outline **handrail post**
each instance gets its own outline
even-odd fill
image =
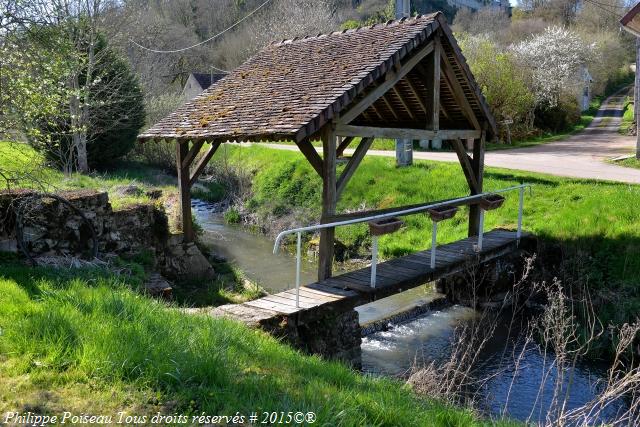
[[[484,218],[484,209],[480,208],[479,229],[477,246],[478,252],[482,252],[483,242]]]
[[[431,254],[430,267],[435,270],[436,264],[436,257],[437,235],[437,222],[433,220],[432,231],[432,237]]]
[[[519,245],[522,233],[523,211],[524,199],[525,187],[520,187],[519,192],[519,202],[518,215],[517,236],[516,234],[517,240],[517,244]]]
[[[301,261],[301,232],[297,232],[297,244],[296,267],[296,308],[299,308],[300,288]]]
[[[370,284],[371,288],[375,288],[376,286],[377,263],[378,251],[378,236],[374,235],[372,238],[372,250],[371,273],[371,277]]]

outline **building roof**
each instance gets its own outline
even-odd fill
[[[270,45],[212,86],[140,135],[139,140],[160,139],[223,141],[267,141],[286,140],[301,141],[307,138],[314,138],[325,124],[369,93],[385,79],[385,75],[398,67],[417,50],[431,41],[438,31],[443,49],[443,55],[452,66],[453,73],[478,121],[489,123],[489,132],[495,132],[495,122],[456,42],[442,14],[438,13],[399,20],[367,27],[278,42]],[[393,95],[377,101],[351,123],[360,125],[425,129],[426,115],[424,100],[428,99],[423,71],[416,67],[393,88]],[[441,98],[440,129],[472,129],[461,106],[456,103],[451,83],[443,75],[440,90]],[[422,105],[425,114],[418,113]]]
[[[639,2],[624,15],[620,21],[624,28],[628,31],[635,35],[640,37],[640,2]]]
[[[222,79],[226,75],[222,73],[191,73],[191,74],[201,87],[203,90],[208,88],[214,83]]]

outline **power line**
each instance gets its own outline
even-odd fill
[[[584,0],[591,4],[597,7],[613,16],[617,18],[621,18],[621,16],[619,16],[619,14],[611,10],[606,7],[602,6],[602,4],[597,2],[593,0]]]
[[[224,34],[234,28],[266,6],[272,0],[266,0],[260,6],[238,21],[229,27],[217,34],[203,41],[188,47],[172,50],[158,50],[149,48],[141,45],[130,38],[130,42],[136,46],[144,50],[155,53],[177,53],[181,52],[200,46],[213,40]]]

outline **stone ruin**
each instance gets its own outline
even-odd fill
[[[155,260],[155,267],[163,276],[176,281],[211,279],[216,275],[209,262],[194,243],[185,243],[182,235],[171,233],[164,208],[155,203],[138,204],[115,210],[110,206],[108,193],[91,190],[81,190],[56,193],[81,211],[94,228],[98,245],[98,258],[111,254],[129,256],[145,252],[153,253]],[[30,214],[38,217],[33,221],[39,225],[37,232],[40,237],[38,244],[30,248],[30,252],[39,257],[55,256],[72,257],[81,257],[91,243],[91,233],[81,216],[63,208],[62,203],[47,198],[47,203],[30,210]],[[19,199],[35,193],[28,190],[0,190],[0,251],[9,252],[19,252],[16,233],[16,209]]]

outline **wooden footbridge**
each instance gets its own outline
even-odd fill
[[[410,289],[483,264],[518,251],[521,240],[530,238],[526,234],[519,237],[517,231],[494,230],[484,234],[482,250],[478,250],[478,237],[471,237],[456,242],[438,246],[436,252],[436,268],[431,267],[431,249],[379,263],[376,270],[377,279],[375,287],[371,287],[371,266],[339,275],[327,279],[244,303],[245,307],[260,310],[264,316],[282,316],[293,318],[302,323],[312,321],[324,316],[328,312],[344,312],[360,305]]]

